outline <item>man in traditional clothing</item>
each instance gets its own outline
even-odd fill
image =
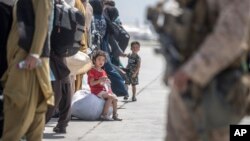
[[[7,44],[7,54],[8,68],[3,77],[4,87],[4,128],[2,141],[19,141],[24,135],[28,141],[41,141],[42,139],[45,122],[45,115],[48,105],[53,105],[54,101],[53,97],[53,93],[50,82],[49,71],[49,44],[48,40],[49,22],[51,11],[53,5],[51,0],[28,0],[26,1],[20,0],[14,5],[13,22]],[[18,68],[17,64],[22,61],[25,61],[25,65],[23,69]]]
[[[93,13],[93,9],[88,0],[81,0],[86,10],[85,20],[86,18],[85,22],[86,30],[88,41],[88,47],[90,46],[90,42],[89,44],[90,40],[89,42],[91,36],[90,34],[91,30],[90,27],[91,29],[91,24]]]
[[[245,115],[249,114],[250,82],[249,72],[246,68],[246,60],[250,47],[250,0],[177,0],[180,9],[171,10],[167,12],[163,10],[163,3],[159,3],[156,8],[149,8],[148,17],[152,22],[156,30],[160,35],[160,40],[163,45],[163,51],[169,64],[165,79],[172,88],[172,92],[169,97],[166,141],[229,141],[229,125],[238,123]]]
[[[71,85],[72,87],[72,82],[71,82],[69,74],[70,74],[70,71],[67,66],[66,59],[65,57],[62,57],[56,54],[55,53],[53,49],[53,43],[51,47],[50,62],[50,66],[53,76],[51,80],[52,87],[54,91],[54,96],[55,100],[54,102],[54,106],[49,106],[46,115],[46,123],[48,123],[53,116],[58,114],[58,121],[56,125],[52,130],[56,133],[66,133],[66,129],[71,118],[71,98],[73,91]],[[70,7],[74,7],[76,2],[75,0],[62,0],[63,4],[68,6]],[[50,41],[53,42],[57,42],[54,40]],[[58,110],[58,113],[56,113],[56,110]]]
[[[87,50],[90,46],[91,31],[90,30],[93,13],[93,10],[91,5],[89,4],[88,0],[76,0],[76,2],[75,7],[81,11],[84,14],[85,18],[85,29],[84,36],[82,38],[82,47],[80,49],[83,53],[87,53]],[[84,74],[79,74],[77,75],[76,76],[75,87],[75,91],[82,89],[82,83]]]

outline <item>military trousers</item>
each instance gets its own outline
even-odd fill
[[[197,129],[196,130],[195,124],[192,119],[190,113],[182,101],[182,100],[178,94],[179,93],[171,93],[169,97],[169,102],[168,109],[167,114],[168,112],[167,121],[167,126],[166,135],[165,141],[229,141],[229,128],[227,127],[223,128],[219,128],[212,130],[209,131],[207,135],[206,139],[203,138]]]
[[[249,113],[250,101],[249,103],[250,94],[250,90],[249,86],[250,82],[249,75],[244,71],[240,68],[228,68],[216,76],[207,86],[202,88],[195,84],[190,82],[186,91],[181,94],[173,90],[169,97],[168,115],[167,130],[167,141],[229,141],[229,124],[237,124]]]

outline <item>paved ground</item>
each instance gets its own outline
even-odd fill
[[[162,81],[163,72],[165,64],[162,57],[154,54],[153,47],[143,46],[142,45],[140,53],[139,53],[142,59],[142,65],[140,73],[140,84],[138,87],[138,102],[124,102],[122,98],[119,98],[119,108],[118,112],[120,117],[124,120],[120,122],[116,121],[107,122],[95,121],[88,121],[72,120],[69,124],[67,130],[68,134],[56,134],[51,131],[56,124],[56,119],[52,119],[50,123],[46,127],[44,133],[44,141],[163,141],[165,136],[166,113],[167,97],[169,91],[167,87],[166,88]],[[249,117],[243,120],[240,124],[250,124],[250,119]],[[126,64],[126,59],[121,60]]]

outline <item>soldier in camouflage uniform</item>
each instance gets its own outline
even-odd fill
[[[160,41],[163,46],[162,50],[168,63],[165,78],[167,84],[173,89],[169,97],[167,129],[167,134],[166,141],[229,141],[229,125],[238,123],[245,115],[249,114],[250,84],[249,70],[245,68],[250,45],[250,0],[177,0],[179,7],[170,11],[164,7],[164,0],[155,7],[148,9],[148,18],[151,22],[160,36]]]

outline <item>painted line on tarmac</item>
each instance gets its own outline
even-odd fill
[[[155,79],[154,79],[147,84],[137,92],[136,96],[140,95],[143,91],[156,81],[157,79],[161,79],[164,72],[161,72],[160,74],[155,77]],[[119,109],[120,109],[127,104],[133,101],[126,101],[128,102],[124,101],[124,103],[118,107],[116,108]]]
[[[103,122],[103,121],[98,122],[95,126],[92,126],[94,127],[89,130],[84,134],[82,135],[84,136],[78,137],[78,139],[79,141],[83,139],[83,138],[89,134]]]

